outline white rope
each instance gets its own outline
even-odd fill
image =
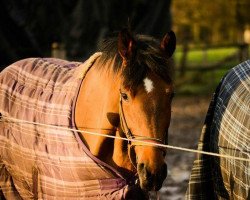
[[[12,121],[18,123],[23,123],[30,124],[47,127],[50,128],[54,128],[63,130],[72,131],[80,133],[84,133],[97,136],[105,137],[109,138],[122,140],[134,142],[138,142],[142,143],[146,146],[157,146],[159,147],[173,149],[178,150],[195,153],[202,154],[219,157],[224,158],[232,159],[237,160],[250,162],[250,159],[248,158],[244,158],[227,155],[210,152],[203,151],[180,147],[170,145],[162,144],[146,141],[139,140],[135,139],[129,139],[127,138],[110,135],[108,135],[96,132],[92,132],[83,130],[79,130],[72,128],[65,127],[53,125],[50,125],[37,122],[33,122],[25,120],[22,120],[10,117],[2,116],[2,118],[0,121]]]

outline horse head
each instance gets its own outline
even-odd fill
[[[121,75],[122,79],[120,87],[120,107],[119,111],[121,130],[128,139],[135,139],[129,145],[129,156],[133,164],[137,170],[140,186],[144,190],[159,190],[163,182],[167,175],[167,166],[165,162],[166,149],[157,147],[157,144],[165,144],[168,136],[168,128],[170,123],[171,113],[171,102],[173,95],[173,86],[170,73],[169,61],[168,60],[172,55],[175,49],[176,40],[175,35],[172,31],[165,35],[160,43],[151,38],[144,36],[140,36],[134,37],[128,30],[124,29],[119,33],[118,40],[118,52],[122,59],[122,66]],[[147,145],[143,142],[149,142],[156,145]]]
[[[171,103],[173,91],[173,85],[171,77],[171,67],[169,59],[172,55],[175,49],[176,40],[173,32],[168,32],[160,42],[152,37],[141,35],[134,35],[126,29],[120,32],[118,36],[106,39],[102,44],[101,49],[102,55],[93,65],[84,79],[78,97],[76,108],[76,124],[79,129],[97,129],[100,133],[112,135],[119,137],[126,137],[131,140],[137,140],[127,143],[126,141],[117,139],[111,140],[105,137],[83,134],[82,137],[86,145],[90,150],[92,154],[114,167],[127,176],[133,176],[137,172],[139,177],[140,187],[144,190],[159,190],[167,174],[167,167],[165,163],[165,150],[156,146],[158,144],[164,144],[167,140],[167,136],[171,113]],[[144,142],[151,142],[153,146],[146,145]]]

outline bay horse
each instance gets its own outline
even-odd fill
[[[168,136],[168,129],[171,117],[171,103],[173,96],[173,84],[171,72],[170,58],[174,52],[176,44],[175,34],[171,31],[166,34],[161,41],[145,35],[133,35],[128,29],[124,29],[119,32],[118,37],[105,39],[100,49],[101,53],[96,54],[84,64],[53,59],[26,59],[17,62],[8,67],[2,72],[0,77],[1,89],[0,94],[1,100],[0,111],[2,115],[0,142],[1,157],[0,164],[0,179],[0,193],[7,198],[19,199],[17,197],[36,199],[41,198],[57,197],[72,198],[72,196],[95,198],[93,193],[98,193],[98,198],[105,197],[117,199],[126,198],[146,198],[145,192],[153,190],[158,192],[167,175],[167,166],[165,162],[166,149],[157,147],[157,144],[165,144]],[[106,137],[82,133],[73,134],[69,131],[65,133],[58,128],[40,127],[38,123],[70,127],[74,127],[80,131],[88,131],[136,140],[127,142],[118,138],[112,139]],[[82,159],[82,149],[90,156],[94,163],[89,164],[89,158]],[[22,122],[10,123],[11,117],[26,120]],[[98,175],[102,176],[98,183],[93,181]],[[155,146],[146,145],[142,142],[153,142]],[[95,184],[95,190],[90,194],[89,189]],[[131,192],[130,188],[137,188],[139,192]],[[85,72],[81,71],[83,65],[88,66]],[[17,158],[12,155],[16,147]],[[87,167],[94,166],[93,172]],[[105,192],[114,186],[113,191]],[[36,122],[32,126],[28,121]],[[74,153],[73,149],[77,149],[78,153]],[[29,175],[23,177],[24,172]],[[113,180],[104,181],[109,178]],[[127,186],[125,190],[124,181]],[[102,166],[98,170],[97,166]]]

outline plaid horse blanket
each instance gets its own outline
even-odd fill
[[[94,157],[84,145],[76,132],[58,128],[41,126],[22,122],[14,122],[8,119],[8,117],[62,127],[75,128],[74,120],[74,108],[81,82],[85,74],[95,60],[100,54],[96,53],[84,63],[76,62],[70,62],[58,59],[47,58],[30,58],[19,61],[11,65],[1,72],[0,77],[0,110],[2,117],[0,123],[0,199],[101,199],[121,199],[123,194],[126,182],[116,170]]]
[[[218,86],[212,100],[207,114],[198,146],[198,149],[201,150],[250,159],[250,60],[242,63],[230,70],[228,74],[224,76],[221,82]],[[206,155],[199,154],[194,163],[192,170],[186,195],[186,199],[202,199],[206,200],[221,199],[250,200],[250,162],[231,159],[214,157]]]

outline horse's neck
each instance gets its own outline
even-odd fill
[[[116,128],[119,123],[119,95],[120,79],[115,75],[111,72],[103,70],[102,72],[97,68],[99,63],[97,62],[90,69],[82,83],[76,105],[75,116],[75,121],[78,128],[79,129],[106,134],[113,135],[120,135]],[[133,169],[129,160],[127,152],[127,148],[123,148],[127,145],[125,141],[109,139],[110,138],[103,137],[87,134],[83,134],[82,137],[84,142],[94,156],[96,156],[105,162],[116,168],[124,169],[123,171],[129,170],[129,171]],[[112,62],[106,64],[113,64]]]

